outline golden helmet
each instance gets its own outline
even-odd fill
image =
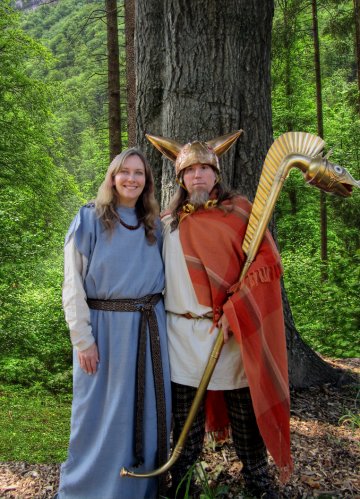
[[[236,132],[230,133],[205,142],[199,141],[190,142],[184,145],[180,144],[174,140],[168,138],[146,134],[147,139],[166,157],[175,163],[176,178],[178,178],[181,171],[190,166],[198,163],[211,165],[218,173],[220,171],[218,158],[230,148],[244,130],[237,130]]]

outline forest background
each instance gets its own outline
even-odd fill
[[[0,8],[0,184],[1,188],[0,287],[1,304],[0,319],[0,380],[7,389],[20,386],[29,387],[30,393],[41,396],[45,393],[69,394],[71,390],[71,345],[61,306],[61,292],[63,265],[63,239],[71,220],[80,206],[94,197],[109,163],[106,27],[103,1],[61,0],[36,6],[39,2],[2,0]],[[301,176],[293,172],[285,185],[276,209],[277,238],[285,270],[285,285],[297,328],[306,342],[320,354],[338,358],[360,357],[359,335],[360,309],[358,294],[360,271],[360,204],[358,191],[349,199],[327,198],[328,220],[327,240],[328,244],[327,279],[322,279],[322,265],[320,257],[320,220],[319,193],[305,187]],[[324,137],[328,145],[334,149],[332,160],[347,168],[356,179],[360,178],[360,143],[359,94],[357,80],[354,5],[352,0],[324,0],[318,4],[321,55]],[[272,70],[272,101],[274,138],[291,129],[317,133],[311,2],[278,0],[276,4],[273,29]],[[126,111],[126,75],[123,4],[118,1],[122,132],[122,144],[127,144]]]

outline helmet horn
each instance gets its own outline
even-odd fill
[[[217,156],[219,157],[226,152],[243,132],[243,129],[238,130],[238,131],[217,137],[216,138],[205,142],[211,147],[212,147]]]
[[[174,140],[167,138],[153,135],[149,134],[145,134],[146,138],[150,141],[152,145],[156,148],[166,157],[172,161],[176,161],[176,159],[180,151],[183,146]]]

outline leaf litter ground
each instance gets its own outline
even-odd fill
[[[360,426],[350,424],[356,417],[359,422],[359,386],[353,385],[337,388],[327,385],[317,388],[313,388],[292,393],[291,415],[291,430],[292,450],[295,466],[290,481],[285,485],[279,485],[279,497],[290,498],[355,498],[360,499]],[[51,499],[58,487],[59,464],[33,464],[21,462],[0,463],[0,499]],[[206,443],[201,459],[202,467],[205,471],[208,483],[213,492],[213,496],[239,499],[249,497],[244,494],[241,473],[241,467],[230,441],[215,444],[211,442]],[[346,369],[356,376],[360,376],[360,359],[344,359],[340,360],[328,359],[335,367]],[[270,458],[271,469],[277,481],[277,473],[274,465]],[[346,415],[354,416],[348,421]]]

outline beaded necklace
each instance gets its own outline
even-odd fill
[[[138,229],[141,225],[141,221],[137,221],[139,222],[134,226],[130,225],[123,221],[119,215],[118,216],[118,217],[120,224],[126,228],[126,229],[130,230],[134,230]]]

